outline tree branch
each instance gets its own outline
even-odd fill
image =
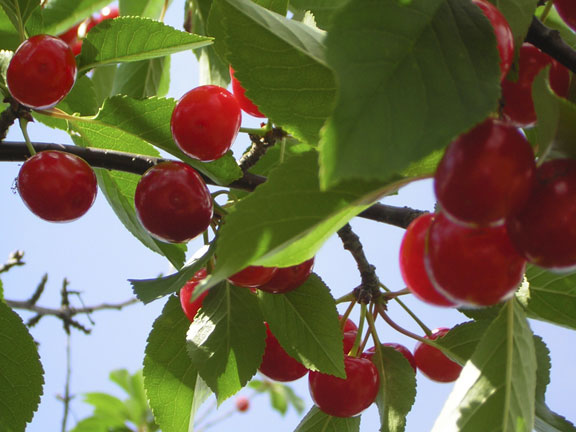
[[[102,310],[120,310],[128,306],[139,302],[138,298],[132,298],[120,303],[110,304],[112,303],[104,303],[96,305],[77,308],[73,307],[66,307],[52,308],[39,306],[29,301],[5,300],[7,305],[15,309],[27,310],[45,316],[50,315],[59,318],[67,317],[72,317],[79,314],[88,314]]]
[[[546,26],[534,16],[525,40],[538,48],[555,59],[576,74],[576,51],[562,39],[559,32]]]

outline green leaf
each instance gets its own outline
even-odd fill
[[[380,389],[376,401],[380,414],[381,427],[380,432],[404,432],[406,423],[406,416],[410,411],[415,400],[416,394],[416,384],[415,371],[403,354],[390,347],[382,346],[379,354],[376,352],[372,360],[378,369],[380,377]]]
[[[0,0],[0,4],[16,30],[22,34],[24,27],[36,8],[40,6],[40,0]]]
[[[156,320],[148,338],[144,360],[144,383],[153,413],[158,424],[164,432],[179,432],[189,430],[189,425],[193,424],[195,412],[192,408],[196,400],[197,372],[191,363],[186,351],[186,335],[190,322],[183,312],[178,297],[172,295],[166,304],[161,314]]]
[[[299,9],[304,11],[308,10],[312,12],[319,27],[327,30],[332,22],[334,15],[350,0],[290,0],[290,4]]]
[[[328,288],[317,275],[312,274],[305,283],[295,290],[286,293],[282,295],[259,292],[260,305],[265,321],[269,323],[270,329],[286,352],[309,369],[345,378],[342,340],[339,320],[335,302]]]
[[[524,313],[520,305],[513,299],[508,302],[500,314],[487,329],[470,359],[466,364],[433,428],[433,432],[441,432],[456,430],[461,432],[478,431],[532,432],[534,423],[534,408],[536,384],[536,358],[533,337]]]
[[[334,112],[325,129],[320,146],[321,183],[322,187],[333,187],[342,182],[360,179],[383,181],[448,144],[456,136],[486,118],[491,111],[497,109],[500,90],[499,59],[492,27],[479,9],[471,3],[458,0],[416,0],[409,2],[390,0],[351,0],[339,13],[327,38],[328,58],[340,85],[338,98]]]
[[[57,35],[66,31],[75,25],[86,19],[93,13],[109,4],[110,0],[51,0],[43,7],[42,14],[46,33]]]
[[[254,0],[254,4],[255,3],[269,10],[284,16],[287,14],[288,8],[288,0]]]
[[[266,332],[256,296],[249,290],[224,283],[213,288],[205,299],[202,306],[191,325],[187,335],[187,346],[192,365],[197,369],[200,375],[215,394],[219,403],[239,391],[255,374],[261,362],[264,351]]]
[[[266,391],[269,395],[272,408],[274,409],[283,415],[285,415],[290,405],[293,406],[300,415],[303,411],[305,406],[304,402],[300,397],[296,395],[292,388],[281,382],[276,382],[269,380],[264,381],[252,380],[249,384],[250,387],[261,393]]]
[[[502,12],[512,31],[514,39],[514,46],[518,52],[523,43],[531,23],[538,4],[538,0],[489,0]]]
[[[99,107],[103,104],[106,99],[114,95],[112,92],[118,67],[118,65],[110,65],[95,69],[92,73],[92,80],[94,84],[94,88],[96,93],[97,101]]]
[[[360,416],[347,418],[329,416],[321,411],[315,406],[305,416],[295,430],[295,432],[359,432],[361,418]]]
[[[168,91],[170,82],[170,57],[163,57],[154,59],[137,62],[121,64],[118,68],[112,93],[126,95],[138,99],[142,99],[155,96],[165,96]]]
[[[120,0],[119,3],[120,11],[122,15],[131,16],[140,16],[154,19],[158,19],[159,17],[165,2],[164,0]],[[170,0],[168,4],[173,2]]]
[[[333,74],[325,62],[324,34],[306,25],[273,13],[248,0],[218,0],[215,2],[222,16],[209,19],[221,19],[224,33],[222,41],[226,44],[227,58],[234,68],[236,77],[246,90],[246,95],[275,123],[280,124],[283,128],[297,137],[311,144],[316,144],[319,140],[319,131],[330,114],[335,97],[335,84]]]
[[[132,285],[135,294],[140,300],[146,304],[165,296],[171,294],[180,290],[185,284],[189,280],[201,269],[205,267],[208,260],[213,254],[213,245],[208,250],[190,264],[184,267],[174,274],[160,278],[137,280],[128,280]]]
[[[77,113],[85,116],[94,115],[98,112],[99,105],[96,98],[96,94],[92,80],[85,76],[79,76],[72,89],[68,94],[58,105],[58,107],[67,113],[72,114]]]
[[[565,157],[574,158],[576,157],[576,104],[568,101],[562,98],[557,99],[559,111],[559,123],[552,151],[551,158],[561,158]]]
[[[0,50],[7,50],[14,51],[19,46],[20,42],[20,37],[17,30],[15,29],[6,13],[5,13],[4,9],[0,7]]]
[[[518,294],[518,298],[525,308],[528,317],[574,329],[576,329],[576,274],[562,274],[552,273],[538,267],[529,265],[527,269],[526,276],[528,280],[529,284],[522,286]]]
[[[86,418],[77,423],[73,429],[69,432],[109,432],[112,430],[115,432],[129,432],[131,431],[121,424],[116,423],[113,419],[105,417],[91,416],[93,417]]]
[[[436,339],[435,341],[449,353],[453,360],[463,364],[471,358],[478,344],[482,339],[491,323],[493,319],[499,315],[501,308],[494,311],[494,315],[490,314],[490,319],[483,319],[476,321],[472,321],[460,324],[454,327],[443,337]]]
[[[13,51],[0,50],[0,86],[6,86],[6,81],[5,79],[8,66],[13,55]]]
[[[119,369],[111,372],[109,376],[110,380],[114,382],[124,389],[129,396],[129,399],[124,403],[126,408],[127,416],[127,420],[137,425],[145,424],[150,416],[148,404],[145,394],[142,372],[141,370],[132,375],[125,369]]]
[[[536,407],[535,430],[538,432],[576,432],[576,427],[563,417],[551,411],[547,406],[545,402],[545,396],[546,388],[550,381],[550,371],[551,365],[549,351],[547,347],[540,337],[536,336],[534,338],[537,361],[538,366],[537,371],[536,394]]]
[[[564,21],[559,15],[555,8],[552,8],[549,12],[545,22],[546,26],[559,31],[563,41],[564,41],[574,49],[576,49],[576,34]],[[543,11],[544,7],[539,8]]]
[[[3,302],[0,302],[0,350],[1,354],[0,359],[0,406],[0,430],[17,432],[26,430],[26,422],[30,422],[39,404],[44,382],[43,375],[43,369],[40,361],[36,344],[19,316]]]
[[[97,417],[109,419],[112,424],[117,425],[122,425],[130,419],[127,408],[123,401],[109,394],[93,392],[84,394],[84,401],[94,407],[94,416]]]
[[[137,61],[166,56],[170,54],[200,47],[211,43],[211,38],[196,35],[181,31],[157,21],[145,18],[129,17],[120,17],[113,20],[105,20],[91,30],[84,41],[81,53],[77,59],[79,73],[108,64]]]

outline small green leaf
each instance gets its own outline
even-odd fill
[[[213,288],[204,300],[203,305],[191,325],[187,335],[187,346],[192,365],[197,369],[200,375],[215,394],[219,403],[239,391],[255,374],[261,362],[265,346],[266,331],[256,297],[247,289],[235,287],[226,282]]]
[[[128,432],[123,423],[119,424],[112,418],[92,416],[84,419],[77,423],[73,429],[69,432],[108,432],[112,430],[115,432]]]
[[[361,416],[346,418],[330,416],[320,411],[315,405],[305,416],[295,430],[295,432],[360,432],[360,426]]]
[[[518,302],[512,299],[506,305],[498,317],[491,323],[459,377],[433,428],[433,432],[459,431],[463,432],[478,431],[531,432],[534,424],[534,408],[536,384],[536,358],[533,337],[524,313]]]
[[[24,27],[36,8],[40,6],[40,0],[0,0],[0,4],[16,30],[21,32]]]
[[[118,68],[112,93],[125,95],[137,99],[142,99],[155,96],[165,96],[169,89],[170,77],[170,57],[163,57],[154,59],[122,64]]]
[[[0,406],[0,430],[7,431],[25,431],[26,423],[31,421],[34,414],[38,407],[44,382],[43,375],[43,369],[40,361],[36,344],[19,316],[9,307],[4,302],[0,302],[0,360]]]
[[[126,421],[130,420],[127,407],[124,402],[116,397],[109,394],[93,392],[84,394],[84,401],[94,407],[94,417],[106,418],[116,425],[124,425]]]
[[[197,372],[191,363],[186,351],[186,335],[190,322],[183,312],[178,297],[172,295],[166,304],[161,314],[156,320],[148,338],[144,360],[144,383],[149,401],[157,423],[164,432],[176,432],[187,431],[193,422],[196,409],[192,409],[198,396],[196,391],[197,381]]]
[[[128,17],[120,17],[113,20],[105,20],[91,30],[84,41],[81,53],[77,60],[79,72],[87,71],[95,67],[111,64],[144,60],[165,56],[178,52],[201,47],[211,43],[211,38],[199,36],[175,29],[160,22],[146,18]]]
[[[309,369],[345,378],[343,348],[339,320],[334,300],[328,288],[317,275],[312,274],[305,283],[295,290],[286,293],[281,295],[259,292],[260,304],[265,321],[269,323],[270,329],[286,352]]]

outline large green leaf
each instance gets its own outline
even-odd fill
[[[16,30],[21,34],[23,34],[25,24],[40,4],[40,0],[0,0],[0,4]]]
[[[40,361],[36,344],[19,316],[3,302],[0,302],[0,358],[0,416],[0,430],[12,432],[25,431],[26,423],[30,421],[39,404],[44,382],[43,375],[43,369]]]
[[[0,50],[8,50],[13,51],[19,46],[20,42],[20,37],[17,31],[12,24],[12,23],[3,8],[0,7]]]
[[[197,369],[200,375],[215,394],[219,403],[239,391],[255,374],[261,362],[264,351],[266,332],[256,296],[248,289],[236,287],[223,282],[211,290],[191,325],[187,335],[187,346],[192,365]]]
[[[157,21],[145,18],[129,17],[121,17],[113,20],[105,20],[91,30],[83,42],[81,54],[77,58],[79,72],[87,71],[95,67],[117,63],[130,62],[161,57],[181,51],[198,48],[211,43],[211,38],[196,35],[181,31]]]
[[[336,12],[346,4],[350,0],[290,0],[290,4],[299,9],[304,11],[308,10],[312,12],[319,27],[324,29],[328,29]]]
[[[476,348],[492,321],[492,319],[481,319],[477,321],[471,321],[460,324],[452,328],[444,337],[436,339],[435,342],[441,346],[452,358],[453,360],[463,364],[470,359]],[[492,318],[496,318],[499,313],[497,311]]]
[[[531,23],[538,4],[538,0],[489,0],[495,4],[500,11],[504,16],[510,27],[514,38],[514,45],[517,50],[519,50],[525,38]]]
[[[198,373],[191,363],[186,350],[186,335],[190,322],[182,310],[178,297],[172,295],[167,302],[161,315],[157,318],[149,335],[144,358],[144,383],[149,401],[157,423],[164,432],[175,432],[188,431],[193,423],[195,412],[192,408],[197,404],[198,395],[196,389]]]
[[[478,431],[521,432],[532,432],[534,424],[534,410],[536,383],[536,359],[533,336],[521,306],[513,298],[506,305],[500,314],[489,326],[455,384],[454,388],[433,428],[433,432],[457,431],[462,432]]]
[[[265,321],[269,324],[270,329],[286,352],[309,369],[345,378],[341,332],[338,315],[334,300],[330,293],[328,288],[319,277],[313,273],[305,283],[295,290],[282,295],[259,292],[260,303]]]
[[[120,94],[140,99],[156,96],[165,96],[169,89],[170,79],[170,57],[162,57],[149,60],[145,60],[137,62],[127,63],[119,65],[112,92],[114,94]]]
[[[92,392],[84,394],[84,401],[94,407],[93,413],[93,417],[100,418],[106,418],[108,422],[116,426],[123,426],[130,418],[127,407],[122,400],[112,395],[106,393]]]
[[[359,416],[347,418],[328,416],[330,415],[324,413],[314,406],[305,416],[295,430],[295,432],[359,432],[361,417]]]
[[[285,16],[288,10],[288,0],[252,0],[257,4],[267,9],[277,13],[281,15]]]
[[[122,15],[131,16],[137,16],[148,17],[154,19],[158,19],[166,0],[120,0],[119,3],[120,11]],[[168,4],[173,2],[170,0]]]
[[[109,0],[49,0],[44,7],[42,15],[46,32],[50,34],[59,34],[64,32],[73,26],[88,18],[91,14],[111,3]]]
[[[246,94],[273,122],[281,125],[284,129],[307,142],[314,144],[318,143],[320,130],[331,111],[335,93],[335,83],[332,73],[326,64],[322,33],[306,25],[271,12],[249,0],[217,0],[216,4],[222,16],[210,19],[220,19],[224,34],[215,34],[222,37],[228,53],[227,58],[235,70],[235,76],[246,90]]]
[[[492,28],[479,9],[470,2],[458,0],[415,0],[408,2],[393,0],[351,0],[339,13],[327,38],[328,58],[339,82],[339,95],[334,112],[327,124],[321,143],[321,183],[323,187],[333,187],[341,182],[362,179],[382,181],[446,145],[457,135],[483,120],[493,110],[497,108],[500,91],[499,74],[499,57]]]

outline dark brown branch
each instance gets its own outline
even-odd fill
[[[547,27],[534,16],[532,22],[526,37],[526,41],[534,45],[544,52],[552,57],[565,66],[573,72],[576,73],[576,51],[562,39],[558,31]]]

